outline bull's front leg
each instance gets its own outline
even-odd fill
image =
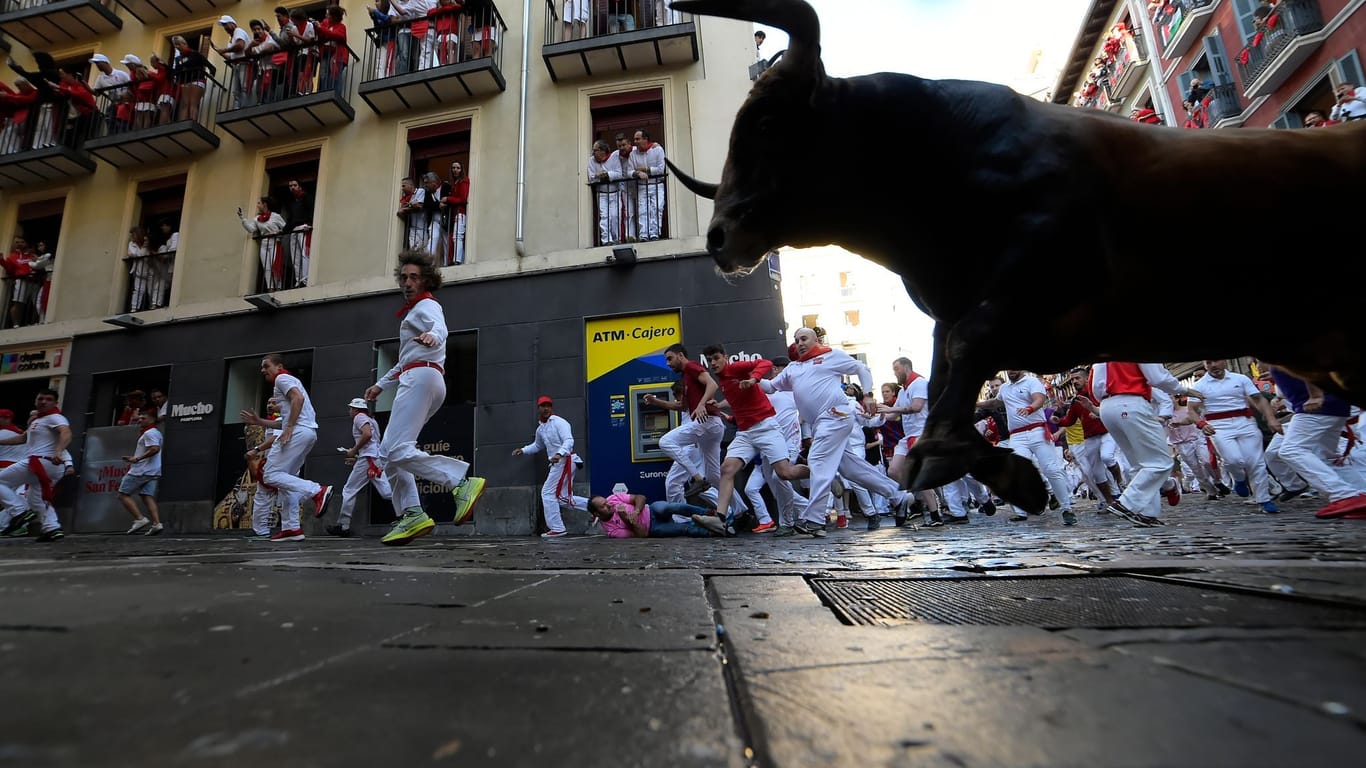
[[[982,382],[996,370],[987,340],[991,335],[983,324],[973,322],[950,324],[937,322],[934,333],[935,345],[929,385],[930,410],[924,433],[913,447],[908,457],[909,478],[912,490],[925,490],[943,486],[969,473],[986,484],[1001,498],[1028,511],[1042,511],[1047,501],[1047,491],[1034,464],[1006,449],[993,447],[975,430],[973,416]]]

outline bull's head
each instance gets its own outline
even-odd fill
[[[671,5],[676,10],[766,24],[787,31],[791,41],[780,61],[758,80],[736,117],[720,184],[711,184],[691,178],[670,163],[670,169],[689,190],[716,203],[707,234],[708,250],[723,273],[746,273],[760,263],[767,252],[781,245],[817,245],[825,243],[804,241],[800,232],[803,222],[821,221],[821,177],[808,162],[831,153],[821,146],[848,139],[823,132],[814,104],[827,82],[820,57],[819,22],[815,11],[804,0],[679,0]]]

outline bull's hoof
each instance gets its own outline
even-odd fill
[[[1005,449],[993,448],[990,452],[974,459],[970,470],[973,477],[984,483],[1003,500],[1030,514],[1037,514],[1043,511],[1048,501],[1049,493],[1038,470],[1032,462]]]
[[[919,440],[912,448],[908,456],[908,468],[907,475],[910,491],[919,491],[937,488],[957,480],[966,474],[980,447],[972,444],[960,444],[942,440]]]

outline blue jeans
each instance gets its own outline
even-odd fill
[[[690,516],[696,514],[708,514],[711,510],[681,502],[658,501],[649,503],[652,522],[648,536],[652,538],[673,537],[709,537],[714,534],[690,521],[686,524],[672,521],[673,515]]]

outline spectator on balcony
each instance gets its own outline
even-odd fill
[[[652,141],[648,131],[641,129],[634,133],[635,147],[630,154],[628,170],[636,180],[636,198],[639,236],[642,241],[658,240],[661,236],[666,202],[664,174],[666,170],[664,148]]]
[[[33,323],[34,305],[38,283],[34,278],[34,265],[36,256],[29,247],[24,237],[16,236],[13,240],[12,248],[3,261],[4,276],[10,283],[8,312],[9,316],[9,327],[17,327]]]
[[[410,177],[404,177],[400,182],[400,197],[397,215],[404,223],[404,247],[408,250],[425,250],[425,232],[414,226],[417,222],[414,215],[420,215],[423,201],[425,197],[425,191],[417,189]]]
[[[177,35],[170,38],[175,52],[171,69],[173,87],[180,89],[176,119],[198,121],[201,105],[209,82],[216,72],[215,67],[203,54],[189,45],[183,36]]]
[[[166,63],[155,52],[150,55],[149,60],[148,74],[156,84],[156,125],[163,125],[168,124],[175,113],[175,101],[177,90],[177,86],[173,78],[170,66]]]
[[[1191,81],[1185,101],[1193,106],[1201,104],[1207,94],[1211,91],[1211,87],[1206,85],[1200,76],[1195,76]]]
[[[1359,87],[1353,82],[1347,81],[1340,84],[1335,88],[1336,102],[1331,111],[1329,117],[1333,120],[1341,122],[1358,120],[1366,117],[1366,87]]]
[[[349,62],[349,50],[347,46],[347,30],[343,20],[346,10],[338,5],[331,5],[326,8],[324,18],[317,24],[317,34],[321,44],[321,65],[320,90],[333,90],[338,97],[344,97],[344,71]]]
[[[116,119],[117,105],[124,100],[125,92],[117,87],[126,84],[131,80],[126,72],[114,69],[108,57],[104,54],[96,54],[87,61],[94,64],[99,73],[94,80],[94,89],[105,96],[106,101],[105,112],[105,118],[111,130],[116,130]]]
[[[1135,107],[1131,112],[1130,119],[1136,122],[1153,125],[1162,125],[1162,119],[1160,115],[1150,107]]]
[[[152,296],[152,309],[160,308],[169,305],[169,294],[173,276],[175,256],[178,249],[179,234],[170,219],[163,219],[158,222],[158,244],[154,261],[155,275],[155,284]]]
[[[121,60],[121,64],[125,66],[130,76],[133,106],[131,129],[136,130],[151,127],[156,107],[156,81],[151,78],[141,59],[133,54],[126,54]]]
[[[438,4],[427,11],[430,24],[430,34],[434,38],[433,51],[433,59],[428,66],[443,66],[458,63],[460,55],[460,32],[462,3],[452,0],[438,0]]]
[[[1339,124],[1339,121],[1326,119],[1322,111],[1316,110],[1312,110],[1304,116],[1303,121],[1304,127],[1309,128],[1321,128]]]
[[[251,106],[255,103],[246,92],[247,79],[245,69],[247,50],[252,41],[247,32],[239,27],[231,16],[222,15],[217,23],[224,28],[230,38],[227,47],[221,47],[211,44],[211,47],[225,59],[231,71],[231,83],[230,87],[234,108]]]
[[[465,263],[465,242],[470,182],[460,162],[452,162],[451,167],[451,179],[446,194],[441,200],[441,208],[445,217],[444,226],[450,240],[444,244],[445,256],[444,266],[460,265]]]
[[[308,284],[311,249],[311,235],[314,213],[314,201],[298,180],[290,180],[288,186],[291,196],[284,206],[285,218],[290,234],[289,248],[293,282],[290,287],[302,287]]]
[[[393,25],[400,12],[387,0],[374,0],[374,5],[367,10],[374,26],[373,33],[376,48],[375,69],[372,79],[380,79],[394,75],[393,68],[397,38],[397,32]]]
[[[125,393],[124,398],[124,406],[119,412],[115,419],[115,425],[120,426],[135,425],[141,413],[146,407],[146,394],[141,390],[136,389]]]
[[[35,250],[36,257],[33,264],[34,280],[39,286],[36,301],[37,322],[45,324],[51,290],[54,259],[53,253],[45,241],[38,241]]]
[[[50,84],[69,105],[70,115],[74,118],[69,129],[68,145],[75,147],[90,134],[94,114],[97,108],[95,95],[88,84],[71,72],[61,70],[61,81]]]
[[[128,312],[137,312],[146,308],[154,289],[155,279],[155,269],[150,256],[152,250],[146,230],[138,225],[130,229],[126,260],[131,278],[131,289]]]
[[[286,257],[283,233],[286,228],[286,220],[275,210],[276,204],[271,197],[261,197],[257,204],[256,216],[251,219],[245,217],[241,208],[236,209],[238,216],[244,229],[258,241],[258,252],[262,273],[261,286],[265,292],[273,292],[284,288],[284,273]]]
[[[286,47],[293,46],[297,49],[292,52],[294,73],[291,83],[294,90],[291,95],[307,94],[314,92],[313,81],[319,58],[317,25],[309,18],[303,8],[295,8],[289,12],[289,25],[282,27],[281,36],[287,39]]]
[[[636,242],[635,201],[635,190],[636,184],[630,170],[630,156],[633,149],[631,142],[624,133],[618,132],[614,138],[617,148],[616,156],[625,177],[618,187],[621,192],[622,208],[621,218],[622,222],[622,232],[621,239],[625,242]]]
[[[271,32],[266,22],[259,20],[250,20],[252,44],[247,49],[248,58],[242,65],[243,71],[242,75],[249,101],[253,103],[264,103],[274,100],[273,92],[285,79],[284,65],[288,62],[288,54],[282,51],[279,40]]]
[[[433,0],[390,0],[392,6],[398,10],[405,24],[399,29],[397,44],[398,67],[395,74],[403,74],[425,67],[431,52],[431,39],[428,35],[429,23],[426,17],[428,12],[434,5]]]
[[[587,163],[586,175],[594,196],[598,230],[598,245],[611,245],[621,241],[621,215],[623,191],[619,182],[625,177],[617,154],[612,152],[606,141],[599,140],[594,142],[591,155]]]
[[[421,189],[422,196],[420,210],[411,216],[410,225],[419,241],[421,250],[435,255],[437,265],[444,265],[444,250],[445,238],[441,211],[442,199],[442,181],[436,172],[427,172],[421,178]]]
[[[632,0],[607,0],[607,32],[613,33],[636,30],[636,21],[631,8]]]
[[[590,20],[590,5],[593,0],[565,0],[563,10],[563,41],[587,37]]]
[[[766,40],[766,34],[763,30],[759,30],[754,33],[756,60],[761,60],[763,57],[761,50],[762,45]]]

